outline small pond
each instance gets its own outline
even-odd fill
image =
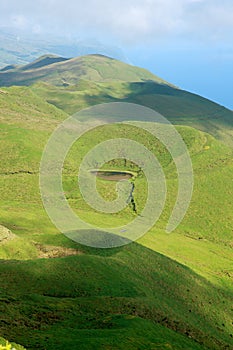
[[[98,171],[94,170],[90,173],[102,179],[110,181],[114,181],[127,180],[133,177],[134,175],[135,174],[128,172],[120,171],[112,170],[114,171],[108,170],[100,170]]]

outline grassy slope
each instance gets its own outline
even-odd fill
[[[157,253],[136,244],[130,246],[109,252],[109,256],[101,256],[98,251],[94,252],[88,252],[78,257],[73,257],[58,259],[47,259],[23,262],[10,262],[1,266],[2,283],[2,287],[6,292],[2,296],[5,309],[2,319],[2,332],[7,334],[10,338],[14,337],[28,348],[44,349],[46,343],[48,348],[54,349],[61,342],[60,348],[69,349],[68,345],[72,341],[75,346],[82,344],[88,349],[94,349],[94,343],[97,349],[108,349],[107,345],[114,349],[128,348],[137,349],[137,344],[151,349],[162,342],[170,344],[172,349],[179,349],[187,345],[187,349],[197,349],[201,347],[190,340],[194,339],[207,347],[214,349],[223,348],[224,343],[231,344],[231,298],[225,290],[210,283],[187,268]],[[184,336],[175,335],[174,330]],[[142,331],[136,332],[140,326]],[[171,332],[162,327],[170,328]]]
[[[69,114],[72,114],[83,108],[100,103],[106,103],[116,101],[137,103],[151,108],[157,111],[166,117],[173,123],[179,125],[188,125],[209,133],[226,143],[233,146],[233,113],[225,108],[217,104],[199,96],[170,86],[159,84],[155,82],[134,82],[130,83],[122,82],[101,82],[97,83],[90,81],[80,80],[78,84],[65,87],[52,85],[43,83],[38,83],[32,87],[33,91],[45,100],[63,110]]]
[[[43,56],[32,64],[17,68],[13,71],[0,72],[0,86],[23,85],[30,85],[38,81],[43,81],[55,85],[62,86],[63,83],[72,84],[78,83],[80,79],[95,81],[136,81],[153,80],[159,83],[165,83],[165,81],[146,70],[138,67],[131,66],[123,62],[100,55],[90,55],[66,60],[61,58],[61,62],[56,62],[50,65],[51,61],[45,60]]]
[[[60,58],[48,57],[43,56],[31,64],[14,69],[10,71],[0,72],[0,86],[21,85],[32,85],[36,84],[33,89],[35,93],[40,95],[45,100],[70,114],[74,113],[83,108],[98,103],[116,101],[122,101],[138,103],[149,107],[159,112],[165,116],[175,124],[182,125],[188,125],[210,133],[215,137],[233,146],[233,113],[225,108],[219,105],[201,97],[176,88],[147,71],[101,55],[89,55],[50,64]]]
[[[0,346],[5,347],[6,346],[8,346],[7,350],[8,348],[9,350],[9,346],[11,346],[10,350],[14,349],[17,350],[24,350],[25,348],[18,344],[12,343],[11,341],[11,343],[3,338],[1,336],[0,339]],[[0,348],[1,350],[1,347]]]
[[[142,133],[136,133],[127,128],[117,130],[119,135],[137,139],[155,152],[163,165],[168,181],[169,194],[165,210],[157,226],[138,242],[124,248],[104,251],[81,247],[59,234],[47,217],[41,203],[38,187],[38,168],[41,152],[50,132],[66,114],[46,103],[28,88],[13,87],[4,90],[8,94],[0,94],[2,127],[1,152],[1,222],[17,235],[16,239],[0,244],[0,255],[2,259],[17,259],[0,264],[1,284],[0,288],[1,304],[1,334],[32,349],[69,349],[71,345],[83,349],[204,349],[222,349],[227,343],[232,348],[232,233],[233,211],[229,197],[233,192],[231,179],[233,167],[231,150],[222,145],[211,137],[187,127],[178,128],[189,147],[193,160],[196,182],[192,204],[184,221],[173,235],[164,234],[165,223],[173,205],[177,187],[173,166],[165,149],[154,140],[153,142]],[[69,155],[64,172],[64,186],[71,205],[84,217],[106,224],[107,217],[96,213],[82,203],[77,206],[78,192],[74,190],[75,170],[82,155],[98,141],[109,138],[113,131],[110,126],[103,131],[99,129],[92,135],[86,134],[78,159],[75,144]],[[53,245],[80,249],[84,254],[72,257],[37,260],[38,252],[35,242],[45,245]],[[144,177],[136,180],[136,199],[139,204],[144,200]],[[113,184],[99,181],[98,185],[103,195],[114,196]],[[111,221],[118,223],[133,216],[128,207],[124,213],[111,217]],[[109,165],[122,168],[121,162]]]

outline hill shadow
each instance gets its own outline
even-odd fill
[[[56,315],[56,306],[52,303],[58,304],[62,317],[69,318],[69,309],[76,310],[77,316],[84,313],[96,317],[100,315],[110,316],[116,314],[136,316],[164,326],[193,339],[197,342],[213,349],[223,349],[233,343],[227,331],[229,325],[225,323],[231,321],[231,303],[230,296],[187,267],[163,255],[142,246],[137,243],[131,243],[120,248],[106,249],[88,248],[81,245],[81,250],[86,254],[52,259],[40,259],[28,261],[6,261],[0,264],[1,288],[0,296],[9,306],[9,312],[0,323],[4,331],[3,334],[7,336],[16,328],[17,322],[25,316],[25,307],[30,315],[47,305]],[[21,332],[28,332],[33,326],[26,322]],[[46,322],[47,312],[41,318],[42,325]],[[13,326],[11,319],[12,312],[16,315]],[[59,325],[60,320],[55,318],[50,321]]]

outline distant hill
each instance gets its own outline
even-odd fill
[[[53,55],[44,55],[42,56],[31,63],[28,64],[23,66],[24,67],[19,68],[20,71],[24,71],[31,70],[43,67],[48,66],[55,63],[67,61],[69,59]]]
[[[67,57],[73,57],[95,53],[100,53],[117,58],[117,59],[126,60],[124,55],[121,50],[113,45],[106,45],[96,40],[90,39],[80,40],[75,37],[71,38],[58,37],[52,35],[36,33],[26,33],[22,30],[15,30],[11,28],[1,27],[0,30],[0,40],[1,44],[0,51],[0,68],[1,68],[7,65],[18,65],[27,64],[38,58],[39,56],[51,53],[55,55]]]
[[[162,84],[169,84],[162,79],[156,76],[144,69],[132,66],[112,58],[101,55],[91,55],[68,59],[51,55],[45,55],[30,64],[24,66],[20,66],[12,71],[6,70],[0,71],[0,86],[23,85],[31,85],[39,81],[43,81],[56,86],[70,85],[77,84],[81,79],[98,82],[113,81],[135,82],[152,81]]]
[[[15,64],[11,65],[8,65],[1,69],[0,68],[0,72],[3,72],[14,69],[17,69],[17,65],[13,65]]]

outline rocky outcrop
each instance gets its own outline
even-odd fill
[[[0,225],[0,243],[1,243],[14,239],[16,236],[8,229],[4,226]]]

